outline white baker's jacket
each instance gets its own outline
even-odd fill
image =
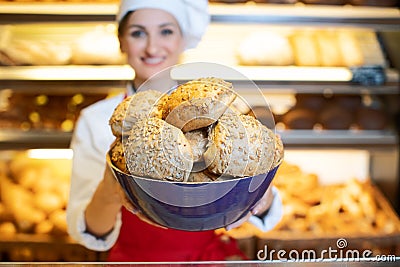
[[[106,154],[115,138],[108,123],[111,116],[115,108],[124,98],[124,93],[111,98],[102,100],[82,110],[76,125],[74,133],[71,142],[71,147],[73,150],[73,157],[71,181],[69,200],[67,208],[67,218],[68,232],[72,238],[89,249],[100,251],[105,251],[111,248],[115,243],[118,237],[121,225],[121,214],[117,215],[117,220],[112,232],[108,234],[105,238],[99,239],[86,232],[86,228],[84,216],[84,212],[103,176],[106,164]],[[271,207],[265,217],[261,219],[253,215],[249,221],[265,231],[269,230],[275,226],[281,218],[282,214],[282,204],[277,190],[273,187],[274,199]]]

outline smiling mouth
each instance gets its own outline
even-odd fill
[[[142,60],[144,63],[154,65],[162,63],[164,60],[164,58],[162,57],[145,57],[147,58],[142,58]]]

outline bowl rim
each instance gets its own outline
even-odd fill
[[[242,180],[251,179],[258,176],[262,175],[266,175],[271,172],[278,168],[280,165],[280,163],[277,165],[271,168],[268,172],[259,174],[253,176],[239,177],[231,179],[217,181],[207,182],[187,182],[171,181],[155,179],[133,175],[134,174],[129,174],[122,171],[116,166],[115,166],[111,160],[111,155],[110,157],[111,150],[109,150],[106,155],[106,161],[108,166],[114,170],[126,176],[132,177],[133,179],[137,179],[141,180],[154,182],[167,183],[181,185],[206,185],[212,183],[214,184],[219,183],[229,183],[234,182],[232,181],[238,182]]]

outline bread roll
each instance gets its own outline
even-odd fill
[[[111,161],[119,170],[125,173],[129,173],[129,172],[126,166],[126,162],[124,152],[123,146],[121,138],[117,138],[113,144],[112,144],[110,153]]]
[[[52,222],[48,220],[44,220],[35,225],[34,232],[34,233],[39,234],[47,234],[51,233],[54,227],[53,223]]]
[[[208,126],[217,121],[219,117],[223,114],[228,107],[235,99],[236,95],[233,91],[232,84],[221,79],[210,77],[208,78],[202,78],[191,81],[181,85],[166,98],[161,104],[163,111],[163,118],[167,122],[179,128],[184,132],[190,131]]]
[[[9,44],[3,48],[3,53],[13,62],[17,65],[65,65],[70,63],[71,55],[72,54],[70,46],[66,44],[60,42],[56,42],[44,40],[11,40]]]
[[[320,60],[318,52],[317,45],[314,34],[311,32],[297,32],[292,35],[290,39],[293,48],[294,54],[295,65],[300,66],[320,66]]]
[[[319,115],[319,120],[322,126],[326,129],[337,129],[335,130],[342,129],[349,129],[352,124],[354,120],[354,114],[348,110],[345,109],[341,107],[334,105],[327,105],[321,112]]]
[[[196,130],[188,132],[184,134],[190,144],[194,162],[199,162],[203,160],[203,155],[206,150],[206,148],[208,141],[208,135],[206,127],[201,129]]]
[[[208,148],[204,154],[204,158],[209,171],[219,175],[229,175],[237,177],[253,176],[259,174],[266,173],[270,170],[274,160],[275,148],[275,138],[273,132],[253,117],[248,115],[223,114],[209,134],[209,143]]]
[[[50,221],[54,226],[53,230],[52,228],[52,233],[55,234],[67,234],[67,226],[66,211],[61,209],[53,212],[49,215],[49,219]]]
[[[354,34],[350,31],[341,30],[337,32],[337,39],[339,48],[342,55],[343,64],[348,67],[360,66],[364,64],[364,59],[360,45],[357,39]]]
[[[388,123],[388,117],[384,110],[370,107],[362,107],[357,110],[356,116],[357,122],[357,123],[360,129],[369,130],[382,130],[386,128]]]
[[[203,171],[201,172],[191,172],[190,174],[187,182],[212,182],[213,180],[209,175],[208,177],[207,172]]]
[[[145,118],[133,125],[127,141],[125,144],[125,154],[127,166],[130,173],[134,175],[162,180],[179,181],[187,181],[188,177],[193,166],[193,159],[190,145],[188,141],[181,130],[158,118]]]
[[[237,51],[237,55],[239,64],[246,65],[258,65],[283,66],[290,65],[294,64],[294,57],[292,47],[287,37],[282,34],[276,32],[268,31],[263,31],[261,32],[255,32],[251,34],[242,41],[239,46]]]
[[[0,223],[0,235],[3,236],[7,237],[15,235],[17,232],[17,230],[15,226],[12,222],[4,222]]]
[[[274,159],[273,161],[272,168],[274,168],[278,166],[282,163],[284,156],[284,147],[281,139],[278,135],[274,135],[275,147]]]
[[[332,31],[319,31],[316,35],[316,41],[322,67],[323,66],[331,66],[333,67],[344,66],[344,62],[342,58],[341,50],[339,45],[338,38],[336,32]]]
[[[62,209],[64,205],[64,203],[62,200],[60,196],[53,192],[40,192],[35,195],[34,202],[35,207],[36,207],[47,214],[49,214],[54,211],[58,209]]]
[[[314,111],[310,109],[301,107],[297,107],[295,106],[282,116],[282,122],[290,129],[312,129],[317,122],[317,117],[315,111]]]
[[[147,90],[136,93],[124,99],[115,109],[109,121],[109,124],[113,133],[116,137],[122,136],[123,132],[129,132],[129,129],[140,119],[146,117],[156,117],[161,118],[161,111],[158,110],[156,104],[163,95],[160,91],[152,90]]]

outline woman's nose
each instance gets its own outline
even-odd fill
[[[149,36],[147,42],[146,48],[146,52],[150,55],[152,55],[156,54],[159,48],[159,42],[155,36]]]

